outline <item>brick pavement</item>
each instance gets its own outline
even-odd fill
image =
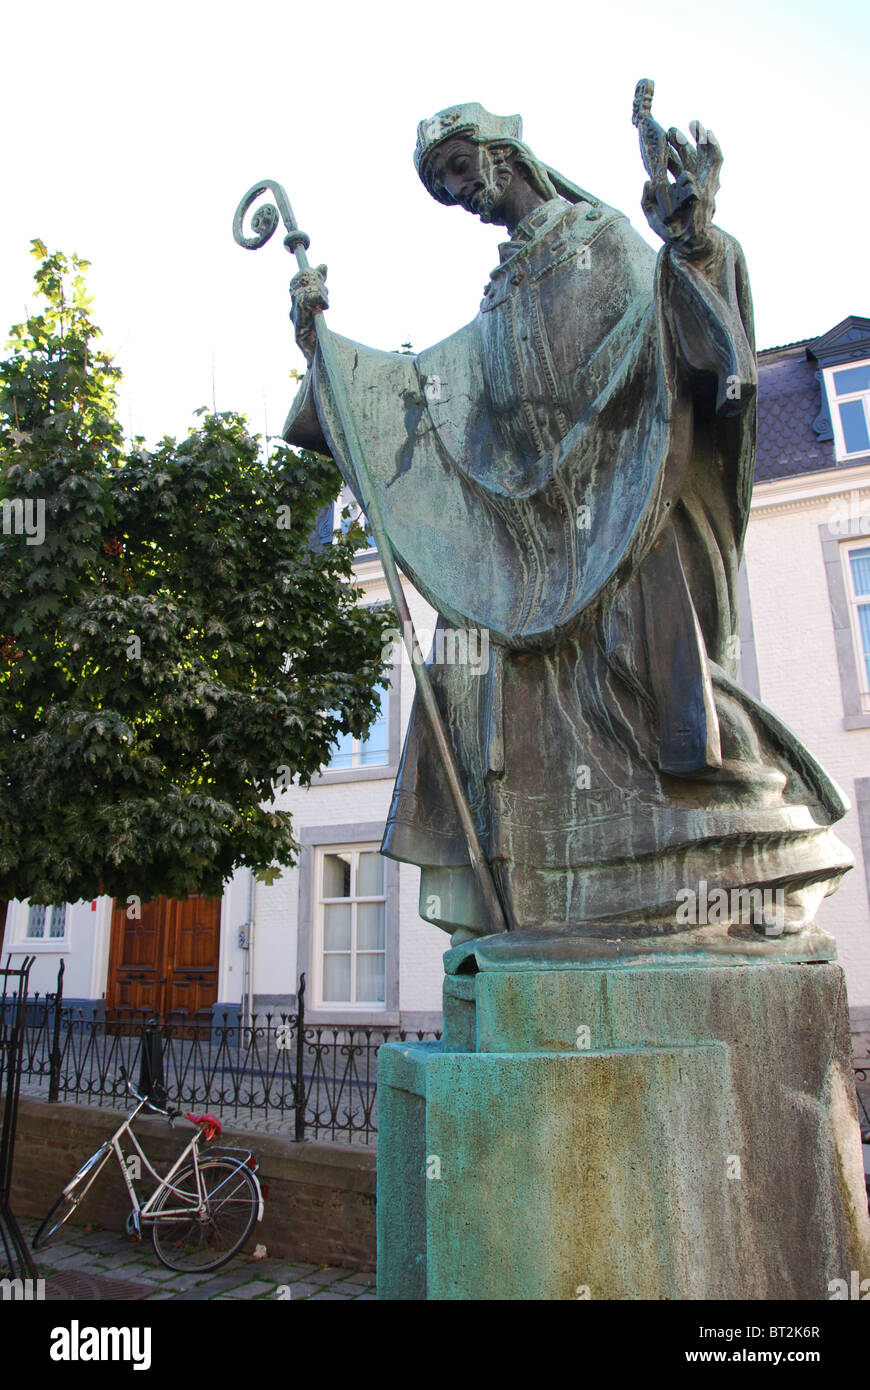
[[[321,1301],[375,1300],[375,1274],[342,1268],[301,1263],[267,1257],[258,1260],[246,1252],[211,1274],[183,1274],[169,1270],[158,1261],[148,1236],[141,1243],[132,1242],[122,1233],[90,1227],[70,1227],[63,1230],[45,1249],[35,1254],[39,1277],[46,1280],[46,1299],[104,1300],[131,1299],[148,1301],[173,1300],[199,1301],[240,1300],[264,1301],[282,1299]],[[22,1219],[21,1226],[29,1244],[39,1222]]]

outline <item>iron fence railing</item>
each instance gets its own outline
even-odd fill
[[[0,1271],[11,1273],[15,1278],[35,1276],[36,1270],[28,1248],[11,1207],[11,1197],[17,1117],[26,1023],[29,973],[35,957],[26,957],[13,969],[8,956],[6,966],[0,965]]]
[[[61,976],[56,994],[30,999],[23,1049],[22,1080],[46,1087],[48,1100],[124,1107],[126,1096],[122,1070],[145,1086],[150,1078],[161,1085],[171,1106],[187,1109],[216,1109],[225,1116],[287,1119],[287,1128],[297,1141],[307,1137],[371,1143],[377,1132],[377,1054],[384,1042],[437,1039],[441,1033],[337,1024],[306,1024],[304,1014],[305,976],[299,982],[297,1012],[254,1014],[246,1024],[226,1014],[203,1024],[180,1015],[164,1022],[142,1011],[122,1010],[87,1017],[81,1009],[63,1005]]]

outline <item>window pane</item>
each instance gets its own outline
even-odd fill
[[[374,950],[383,951],[385,942],[385,905],[381,903],[372,903],[366,904],[360,903],[357,908],[357,948],[361,951]]]
[[[849,559],[851,568],[853,585],[856,596],[870,595],[870,547],[862,547],[849,551]]]
[[[32,939],[42,939],[44,934],[44,926],[46,910],[45,906],[35,905],[30,905],[29,912],[27,930],[27,938]]]
[[[841,396],[855,392],[870,390],[870,363],[856,367],[833,372],[836,394]]]
[[[340,905],[324,906],[324,951],[330,951],[351,950],[351,905]]]
[[[359,764],[364,765],[382,764],[388,762],[388,729],[387,716],[389,693],[387,688],[379,687],[377,693],[380,705],[380,712],[376,722],[372,725],[368,737],[360,743]]]
[[[350,987],[351,972],[350,967],[351,959],[350,955],[325,955],[324,959],[323,976],[323,996],[324,1002],[351,1002]]]
[[[358,955],[357,960],[357,1002],[383,1003],[385,998],[384,982],[385,974],[383,953]]]
[[[54,905],[51,910],[51,914],[49,930],[49,936],[53,939],[62,939],[65,934],[66,910],[66,905]]]
[[[350,898],[351,856],[349,852],[344,854],[328,854],[324,856],[323,875],[323,898]]]
[[[846,449],[848,453],[852,453],[870,450],[870,434],[868,430],[864,407],[861,399],[840,404],[839,409]]]
[[[335,751],[331,754],[328,766],[332,768],[343,768],[352,766],[352,737],[350,733],[345,733],[340,735],[333,746]]]
[[[380,765],[388,763],[388,744],[386,723],[378,722],[372,729],[368,739],[361,743],[360,748],[359,763],[362,766]]]
[[[383,895],[384,865],[383,859],[379,852],[362,852],[358,858],[355,894],[358,897],[371,897]]]

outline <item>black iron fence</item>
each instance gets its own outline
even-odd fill
[[[24,958],[19,966],[12,968],[8,956],[6,967],[0,966],[0,1269],[7,1270],[15,1277],[34,1277],[36,1273],[32,1258],[10,1204],[19,1093],[27,1015],[28,979],[34,956]]]
[[[311,1137],[371,1144],[377,1133],[377,1054],[385,1042],[437,1039],[438,1032],[410,1032],[386,1027],[306,1024],[304,1014],[305,976],[299,982],[297,1012],[255,1015],[245,1024],[227,1014],[202,1026],[182,1016],[167,1021],[155,1020],[142,1011],[101,1012],[92,1017],[63,1004],[61,974],[56,994],[29,1000],[23,1052],[23,1081],[45,1087],[48,1100],[124,1107],[127,1095],[121,1071],[144,1082],[149,1074],[163,1086],[170,1105],[182,1109],[215,1109],[226,1117],[275,1119],[298,1140]]]

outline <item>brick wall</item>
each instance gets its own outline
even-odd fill
[[[376,1152],[348,1145],[308,1142],[296,1144],[282,1136],[257,1134],[225,1125],[219,1143],[253,1148],[260,1161],[259,1180],[268,1187],[263,1222],[256,1227],[248,1248],[263,1242],[270,1254],[301,1261],[374,1271],[376,1264],[375,1208]],[[113,1112],[92,1107],[49,1104],[23,1097],[20,1104],[16,1142],[12,1207],[18,1216],[42,1218],[81,1163],[114,1131],[120,1117]],[[72,1221],[121,1228],[130,1205],[115,1159],[111,1159]],[[191,1129],[182,1121],[172,1130],[160,1117],[150,1116],[137,1121],[136,1132],[158,1172],[164,1172],[189,1140]],[[143,1182],[142,1191],[147,1194],[152,1187]]]

